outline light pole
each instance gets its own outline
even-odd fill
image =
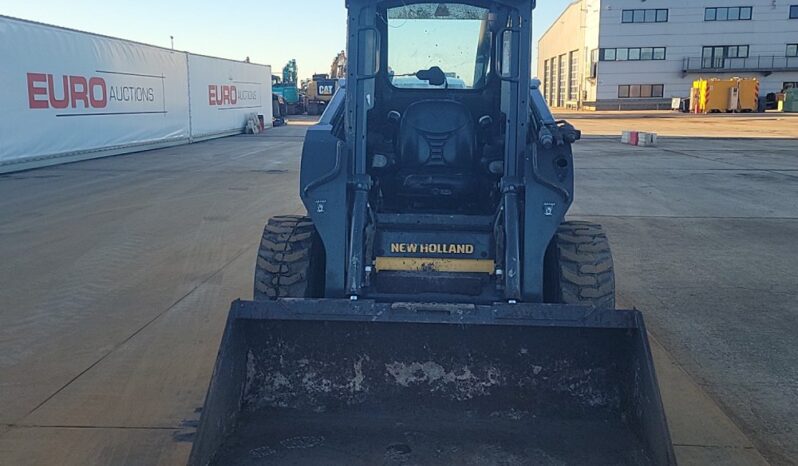
[[[174,50],[174,36],[172,35],[170,35],[171,45],[171,49]]]

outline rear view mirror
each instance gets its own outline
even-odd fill
[[[434,66],[427,70],[421,70],[416,73],[416,78],[422,81],[427,81],[430,85],[435,86],[443,86],[446,82],[446,76],[442,69],[438,66]]]

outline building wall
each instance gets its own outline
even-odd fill
[[[684,58],[701,59],[703,46],[722,45],[749,45],[749,57],[766,56],[785,56],[786,44],[798,42],[798,20],[789,18],[790,4],[798,4],[798,0],[743,0],[736,2],[721,0],[649,0],[642,4],[639,0],[602,0],[599,41],[601,48],[667,46],[666,61],[599,62],[598,100],[618,100],[618,86],[624,84],[664,84],[664,100],[670,101],[670,97],[688,97],[693,80],[703,77],[727,78],[736,75],[753,76],[759,79],[763,93],[781,91],[784,82],[798,81],[798,72],[776,72],[769,76],[750,71],[743,73],[682,73]],[[704,22],[705,7],[752,6],[752,20]],[[660,23],[624,24],[621,17],[623,9],[652,9],[662,8],[669,10],[668,22]]]
[[[798,19],[789,19],[790,5],[798,5],[798,0],[744,0],[737,2],[722,0],[580,0],[571,4],[539,41],[538,72],[542,77],[546,61],[569,50],[580,50],[581,77],[579,106],[610,109],[637,108],[668,108],[672,97],[687,97],[693,81],[701,77],[729,78],[734,76],[755,77],[760,80],[762,94],[781,91],[785,82],[798,82],[798,71],[765,73],[748,70],[744,72],[683,72],[685,59],[701,60],[703,47],[719,45],[747,45],[749,61],[761,57],[764,62],[775,56],[785,61],[787,44],[798,44]],[[603,48],[666,47],[665,60],[623,61],[600,61],[596,64],[597,78],[591,79],[591,58]],[[752,19],[733,21],[704,21],[705,7],[752,6]],[[622,12],[626,9],[668,9],[668,21],[649,23],[622,23]],[[619,85],[663,85],[662,98],[619,98]],[[798,67],[798,57],[790,59],[789,65]],[[556,107],[559,102],[555,99],[549,103]]]
[[[594,50],[598,50],[599,46],[600,19],[601,17],[601,4],[602,0],[583,0],[582,5],[585,16],[585,31],[584,35],[585,41],[584,47],[585,67],[586,72],[585,77],[585,88],[587,92],[584,96],[583,102],[594,102],[597,97],[597,79],[591,77],[590,69],[594,66],[592,54]],[[595,64],[597,70],[598,64]]]
[[[584,27],[580,27],[584,20],[581,7],[583,0],[577,0],[569,5],[559,18],[552,25],[538,43],[538,52],[537,75],[543,84],[543,91],[549,106],[560,107],[565,106],[568,101],[578,101],[584,81],[585,55],[584,45],[585,41]],[[564,77],[564,90],[560,86],[560,62],[563,58],[565,66],[562,72]],[[577,88],[572,96],[571,93],[570,76],[576,76]],[[575,67],[571,66],[573,52],[576,63]]]

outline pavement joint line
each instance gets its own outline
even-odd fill
[[[135,337],[152,324],[168,313],[197,290],[203,286],[243,255],[246,251],[250,249],[252,245],[247,245],[234,254],[233,258],[225,263],[218,269],[204,279],[172,304],[152,318],[126,338],[114,346],[107,352],[93,363],[79,373],[33,408],[27,414],[23,415],[21,419],[28,417],[39,409],[81,377],[99,364]]]
[[[752,142],[771,141],[782,142],[795,141],[796,137],[784,136],[764,138],[760,137],[706,137],[682,135],[674,136],[660,135],[657,140],[672,141],[680,141],[699,140],[703,142],[714,141],[743,141]],[[589,134],[582,136],[581,140],[585,141],[589,140],[596,141],[614,141],[619,140],[621,134],[607,134],[603,135],[599,134]],[[643,147],[641,146],[631,146],[634,147]]]
[[[720,449],[735,450],[746,450],[757,451],[755,447],[749,446],[720,445],[691,444],[679,443],[673,443],[673,447],[681,447],[704,448]]]
[[[736,172],[767,172],[779,174],[786,176],[792,176],[794,175],[782,173],[783,172],[798,172],[798,169],[779,170],[767,169],[737,168],[665,168],[654,167],[650,168],[624,169],[624,171],[629,172],[641,171],[646,172],[656,172],[660,173],[664,171],[669,172],[711,172],[715,171]],[[579,171],[610,171],[617,172],[618,168],[584,167],[580,167]]]
[[[682,151],[673,149],[668,149],[662,148],[663,151],[695,158],[702,160],[707,161],[722,163],[733,166],[738,167],[743,167],[746,169],[740,171],[761,171],[770,173],[776,175],[784,176],[790,178],[797,177],[794,175],[783,173],[779,170],[775,169],[761,169],[749,168],[744,165],[737,163],[725,160],[714,158],[702,157],[698,155],[692,155]]]
[[[6,427],[17,429],[37,429],[41,428],[64,429],[85,429],[90,430],[92,429],[101,430],[105,429],[110,430],[164,430],[169,431],[186,429],[188,427],[156,426],[106,426],[100,425],[96,426],[76,425],[50,425],[28,424],[7,424]]]
[[[629,218],[652,219],[680,219],[711,220],[785,220],[789,221],[794,220],[798,220],[798,217],[757,216],[740,216],[736,217],[722,216],[682,216],[660,215],[624,215],[602,214],[575,214],[567,216],[570,218]]]
[[[700,160],[720,163],[736,167],[742,167],[744,166],[725,160],[720,160],[704,157],[698,155],[690,154],[680,150],[674,149],[662,148],[663,152],[675,154],[698,159]]]

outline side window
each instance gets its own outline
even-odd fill
[[[622,23],[632,23],[634,19],[634,10],[623,10],[622,13]]]
[[[753,7],[749,6],[741,6],[737,7],[714,7],[706,8],[705,11],[704,21],[728,21],[751,20],[752,18]]]
[[[629,9],[627,10],[622,10],[621,17],[621,23],[651,23],[668,22],[669,10],[667,9]]]
[[[618,99],[635,98],[663,98],[664,94],[664,84],[627,84],[618,86]]]

